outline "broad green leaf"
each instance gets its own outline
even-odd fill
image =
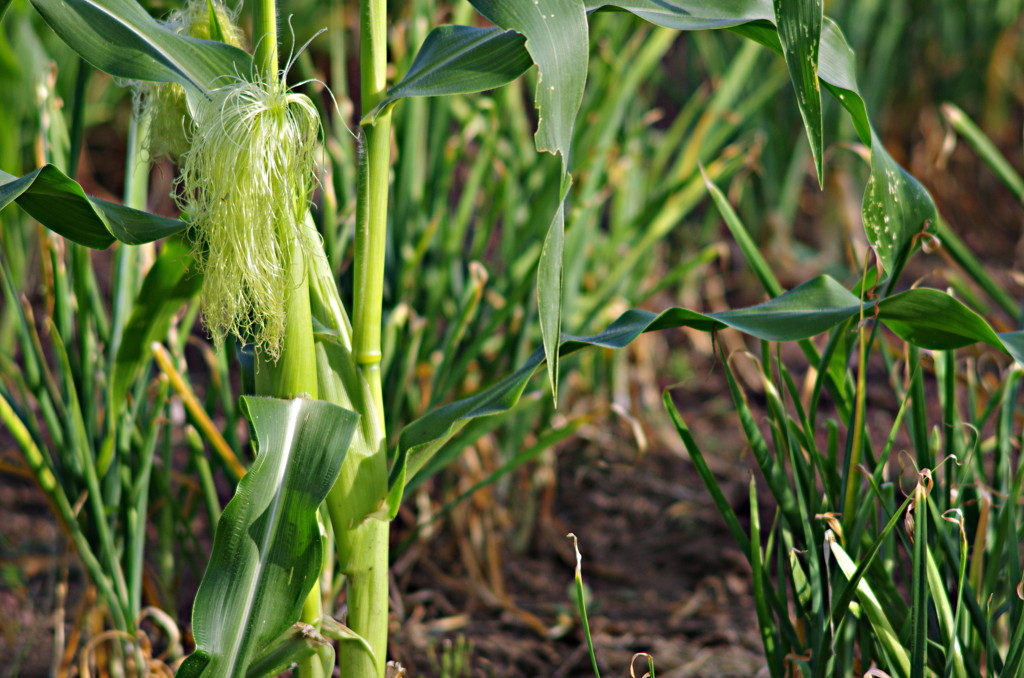
[[[185,37],[165,28],[133,0],[31,0],[33,5],[59,37],[87,61],[97,68],[114,76],[134,80],[176,82],[184,86],[192,95],[201,94],[221,84],[225,76],[249,77],[252,67],[251,57],[241,49],[222,43]]]
[[[195,264],[190,246],[179,239],[170,239],[165,243],[159,257],[147,273],[137,296],[113,365],[110,383],[112,413],[119,413],[127,390],[149,359],[151,342],[162,340],[166,335],[172,320],[182,306],[195,297],[201,287],[203,279]]]
[[[913,245],[915,237],[931,229],[936,219],[936,209],[926,189],[893,160],[872,131],[871,173],[863,199],[862,212],[864,224],[869,239],[886,269],[892,272]]]
[[[335,480],[357,423],[358,415],[326,402],[297,398],[289,401],[247,396],[241,399],[255,434],[259,451],[256,461],[241,481],[221,517],[214,539],[213,551],[193,607],[193,628],[197,649],[180,668],[178,676],[230,677],[245,676],[248,664],[298,620],[303,602],[316,581],[321,567],[323,546],[316,513]]]
[[[821,84],[835,96],[848,112],[861,141],[871,149],[871,177],[865,191],[862,210],[866,233],[886,269],[891,273],[911,246],[916,235],[935,221],[935,206],[924,187],[900,167],[886,151],[871,126],[857,82],[854,55],[841,31],[831,19],[823,17],[821,24],[817,71]],[[723,0],[711,3],[704,0],[587,0],[587,9],[615,8],[627,11],[658,25],[683,30],[726,28],[766,46],[780,54],[784,54],[783,44],[775,25],[775,11],[772,0]]]
[[[538,124],[535,141],[538,151],[561,155],[562,162],[561,200],[547,232],[538,267],[538,307],[543,345],[548,361],[548,377],[553,396],[557,399],[558,383],[558,348],[561,343],[562,275],[564,240],[564,203],[571,181],[569,174],[570,149],[575,121],[582,99],[587,75],[589,54],[589,37],[585,6],[582,0],[470,0],[478,11],[498,26],[521,33],[526,39],[526,48],[538,69],[538,82],[535,95],[535,104],[538,110]]]
[[[823,141],[821,95],[818,73],[818,62],[823,16],[823,0],[774,0],[775,20],[784,56],[797,97],[797,102],[808,136],[819,180],[819,186],[823,181]]]
[[[691,327],[705,332],[728,326],[767,341],[796,341],[816,336],[862,314],[865,319],[878,318],[902,338],[928,349],[950,349],[976,342],[983,342],[1008,353],[1024,364],[1024,332],[1004,335],[1010,343],[1009,348],[983,319],[950,295],[931,289],[912,289],[883,301],[864,303],[829,276],[820,276],[768,301],[748,308],[708,314],[703,314],[683,308],[672,308],[658,314],[637,310],[627,311],[603,332],[585,337],[564,336],[558,354],[564,356],[588,347],[623,348],[643,333],[677,327]],[[538,350],[516,372],[471,397],[440,407],[408,425],[400,434],[390,478],[393,506],[397,505],[405,479],[412,478],[437,451],[473,419],[503,412],[515,406],[530,380],[544,361],[544,350]]]
[[[619,8],[657,25],[678,30],[695,30],[728,28],[756,20],[774,21],[774,12],[771,0],[718,0],[711,2],[704,0],[586,0],[587,9],[591,11],[607,7]]]
[[[826,331],[860,312],[861,301],[831,277],[819,276],[780,296],[755,306],[711,314],[718,320],[736,329],[768,341],[790,341],[808,338]]]
[[[589,54],[588,28],[583,0],[470,0],[471,4],[485,17],[501,28],[513,30],[525,36],[527,49],[538,69],[538,79],[535,103],[538,110],[537,149],[560,155],[567,162],[576,115],[581,103],[587,74]]]
[[[999,337],[983,318],[950,295],[934,289],[915,288],[888,298],[879,303],[880,314],[886,326],[907,342],[932,350],[949,350],[980,342],[1009,351]]]
[[[51,230],[75,242],[96,249],[106,249],[116,240],[129,244],[142,244],[172,235],[186,227],[184,222],[157,216],[116,204],[86,196],[81,186],[54,166],[48,164],[20,178],[0,171],[0,211],[14,201],[35,219]]]
[[[1019,363],[1024,367],[1024,331],[1016,331],[1014,332],[1000,333],[999,337],[1008,353]]]
[[[0,0],[0,22],[2,22],[5,15],[13,0]]]
[[[525,47],[525,38],[521,34],[499,28],[484,28],[456,25],[435,27],[428,35],[403,79],[389,90],[386,96],[371,114],[371,119],[402,98],[420,96],[435,96],[476,92],[497,88],[514,80],[534,65]]]

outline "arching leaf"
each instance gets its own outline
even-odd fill
[[[154,241],[179,232],[187,225],[182,221],[161,217],[113,203],[86,196],[81,186],[54,166],[48,164],[20,178],[0,171],[0,211],[14,201],[31,216],[51,230],[73,241],[94,249],[105,249],[118,240],[127,244],[140,244]]]

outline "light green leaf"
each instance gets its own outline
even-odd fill
[[[168,30],[132,0],[32,0],[32,4],[61,39],[93,66],[114,76],[134,80],[176,82],[184,86],[191,95],[201,94],[221,84],[225,76],[249,77],[252,69],[252,57],[242,50],[223,43],[189,38]]]
[[[772,0],[718,0],[711,2],[704,0],[587,0],[586,4],[588,11],[609,7],[619,8],[657,25],[678,30],[695,30],[728,28],[755,20],[775,21]]]
[[[797,102],[808,135],[820,185],[823,181],[823,141],[821,95],[818,74],[818,62],[823,16],[823,0],[774,0],[775,20],[784,56],[797,97]]]
[[[178,676],[207,678],[245,676],[248,664],[298,620],[304,599],[316,581],[321,565],[323,547],[316,514],[336,478],[359,417],[353,413],[326,402],[297,398],[289,401],[257,397],[241,398],[258,442],[259,454],[222,514],[214,539],[213,552],[197,594],[193,612],[193,631],[198,648],[180,668]]]
[[[565,200],[572,178],[565,174],[559,204],[545,237],[538,263],[537,285],[538,312],[544,352],[547,357],[549,383],[556,407],[557,405],[558,379],[558,347],[561,342],[561,317],[565,221],[564,220]]]
[[[857,595],[875,633],[879,643],[883,647],[891,665],[881,667],[898,676],[910,676],[910,658],[902,642],[890,623],[879,600],[866,580],[861,578],[857,583]],[[830,532],[827,544],[846,578],[852,578],[859,568]]]
[[[0,211],[14,201],[35,219],[51,230],[75,242],[96,249],[106,249],[116,240],[129,244],[142,244],[172,235],[186,227],[184,222],[157,216],[116,204],[86,196],[81,186],[54,166],[48,164],[20,178],[0,171]]]
[[[147,273],[135,301],[114,362],[110,381],[112,414],[120,413],[127,389],[149,359],[151,342],[162,340],[166,335],[172,320],[182,306],[194,298],[201,288],[203,278],[193,259],[190,246],[179,239],[171,239],[165,243],[159,257]]]
[[[497,88],[513,81],[531,67],[533,63],[526,49],[524,35],[499,28],[484,28],[456,25],[445,25],[432,30],[420,48],[407,73],[387,94],[370,115],[371,119],[402,98],[418,96],[435,96],[476,92]]]

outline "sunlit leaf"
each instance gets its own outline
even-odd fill
[[[535,98],[538,115],[536,145],[538,150],[560,155],[562,159],[562,176],[561,199],[546,236],[538,269],[538,309],[544,350],[548,360],[548,376],[552,393],[557,399],[558,381],[558,347],[561,342],[562,275],[564,240],[564,203],[569,184],[569,155],[575,121],[582,99],[587,75],[589,52],[588,24],[583,0],[470,0],[479,12],[499,26],[519,32],[525,36],[527,49],[538,69],[538,81]]]
[[[497,88],[514,80],[534,65],[526,49],[524,35],[499,28],[484,28],[456,25],[439,26],[430,32],[403,78],[389,90],[386,96],[371,114],[372,118],[402,98],[422,96],[435,96],[476,92]]]
[[[32,0],[33,5],[58,36],[83,58],[97,68],[114,76],[131,80],[177,82],[194,94],[201,94],[216,86],[226,76],[250,77],[252,64],[250,55],[240,49],[223,43],[196,39],[180,35],[162,25],[145,11],[141,5],[131,0]]]
[[[245,675],[248,664],[298,620],[304,599],[316,581],[321,568],[323,547],[316,514],[336,478],[359,417],[353,413],[326,402],[297,398],[290,401],[258,397],[243,397],[242,401],[258,442],[259,455],[220,517],[209,564],[198,591],[193,611],[193,628],[197,649],[180,668],[178,676],[231,677]]]

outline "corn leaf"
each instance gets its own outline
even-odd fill
[[[690,327],[704,332],[730,326],[765,341],[793,341],[813,337],[862,314],[865,319],[876,317],[902,338],[926,349],[945,350],[982,342],[1008,353],[1024,365],[1024,340],[1016,333],[1000,336],[979,316],[950,295],[931,289],[912,289],[881,301],[864,303],[832,278],[822,275],[778,297],[752,307],[704,315],[684,308],[671,308],[659,314],[637,310],[627,311],[603,332],[585,337],[565,336],[558,353],[564,356],[588,347],[622,349],[643,333],[675,327]],[[395,511],[406,478],[412,478],[434,454],[471,420],[506,411],[517,404],[531,378],[544,362],[544,351],[538,350],[513,374],[473,396],[441,407],[412,422],[401,432],[391,471],[389,505]]]
[[[862,142],[871,149],[871,176],[864,195],[862,210],[866,233],[886,269],[892,273],[910,249],[917,234],[935,223],[936,211],[930,196],[921,184],[902,169],[885,150],[871,126],[864,101],[857,84],[854,54],[836,24],[825,16],[821,23],[817,70],[819,80],[846,109]],[[726,28],[760,43],[780,54],[785,54],[783,39],[775,27],[776,13],[772,0],[724,0],[712,3],[701,0],[587,0],[587,9],[615,8],[627,11],[658,25],[683,30]],[[799,95],[807,86],[794,79],[802,114],[808,119]],[[808,54],[812,40],[808,35],[803,49]],[[811,124],[816,115],[810,110]],[[801,66],[800,82],[804,79]],[[816,143],[812,135],[812,150]]]
[[[525,46],[538,70],[535,104],[538,110],[538,124],[535,139],[537,151],[561,155],[562,173],[560,201],[547,231],[538,265],[538,309],[544,351],[547,358],[549,381],[553,396],[557,399],[559,346],[561,342],[562,279],[564,241],[564,203],[571,181],[569,174],[569,157],[575,119],[581,103],[587,75],[589,52],[588,26],[583,0],[470,0],[477,10],[498,26],[521,33],[526,39]]]
[[[823,181],[823,142],[821,96],[818,74],[818,62],[823,16],[823,0],[774,0],[775,20],[783,53],[797,97],[797,103],[808,135],[820,186]]]
[[[371,120],[399,100],[408,97],[434,96],[478,92],[496,88],[515,80],[534,64],[526,49],[524,35],[499,28],[484,28],[456,25],[435,27],[428,35],[402,80],[389,90],[386,96],[370,115]]]
[[[73,241],[94,249],[106,249],[116,240],[129,244],[142,244],[172,235],[185,227],[184,222],[158,216],[87,196],[79,184],[52,165],[48,164],[20,178],[0,171],[0,211],[14,201],[35,219],[51,230]]]
[[[115,414],[121,411],[126,391],[149,359],[151,343],[164,339],[174,317],[183,305],[195,297],[201,287],[203,278],[192,259],[190,246],[179,239],[172,239],[167,241],[157,259],[147,274],[137,295],[116,356],[111,375],[110,392],[111,411]]]
[[[353,413],[326,402],[297,398],[289,401],[258,397],[241,398],[258,442],[259,455],[221,516],[214,539],[213,552],[197,594],[193,612],[193,630],[198,648],[181,667],[178,676],[229,677],[244,676],[249,663],[299,619],[302,603],[317,580],[322,561],[323,546],[316,513],[336,478],[359,417]]]
[[[59,37],[84,59],[97,68],[114,76],[131,80],[176,82],[185,87],[191,97],[202,94],[215,87],[226,76],[249,77],[252,67],[251,56],[241,49],[222,43],[185,37],[167,29],[132,0],[32,0],[32,4]]]

